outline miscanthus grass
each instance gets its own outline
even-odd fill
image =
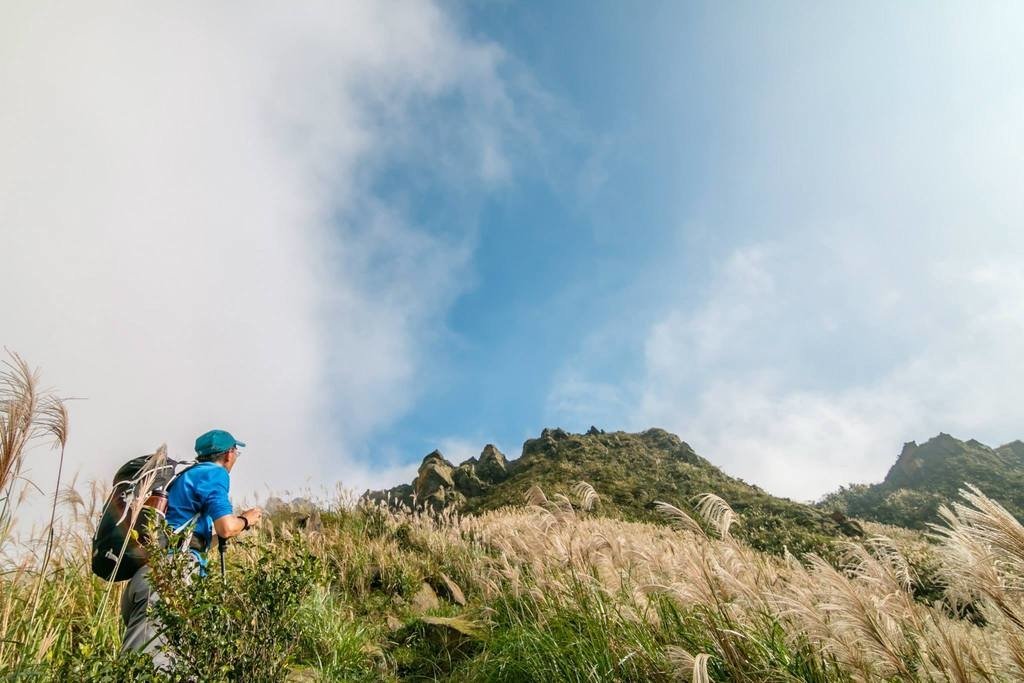
[[[970,487],[944,509],[929,536],[871,524],[867,541],[847,544],[838,558],[770,556],[744,545],[730,532],[744,521],[718,496],[658,503],[666,525],[632,523],[601,517],[601,493],[582,481],[564,492],[531,489],[524,506],[470,517],[364,506],[342,496],[315,509],[279,504],[263,527],[229,547],[226,582],[217,573],[187,585],[176,557],[154,560],[154,577],[165,597],[160,609],[176,652],[174,671],[156,672],[145,658],[120,654],[119,585],[110,586],[89,573],[89,542],[105,490],[57,484],[54,521],[30,537],[18,539],[4,526],[0,544],[0,680],[187,680],[720,681],[1010,681],[1024,679],[1024,528],[998,504]],[[32,439],[62,443],[42,416],[36,375],[15,361],[7,373],[0,435],[9,486]],[[5,512],[10,517],[18,499],[7,494]],[[681,510],[684,501],[699,511],[695,519]]]
[[[935,529],[935,543],[920,545],[880,536],[849,546],[838,564],[816,557],[774,557],[752,550],[729,535],[724,500],[706,504],[704,525],[657,526],[606,519],[553,495],[540,504],[464,518],[348,505],[324,506],[315,518],[283,507],[262,530],[229,549],[227,583],[214,574],[197,588],[165,584],[167,619],[181,652],[177,676],[211,680],[250,680],[855,681],[927,681],[1020,680],[1024,675],[1024,529],[979,491],[967,491]],[[0,595],[0,678],[31,680],[138,680],[170,678],[149,668],[145,660],[120,655],[119,591],[90,575],[88,539],[103,493],[95,488],[90,496],[63,495],[64,524],[45,565],[42,553],[29,551],[4,565]],[[907,554],[930,552],[946,585],[943,599],[930,603],[914,593],[918,580]],[[582,490],[576,499],[587,500],[598,494]],[[175,581],[171,567],[160,580]]]

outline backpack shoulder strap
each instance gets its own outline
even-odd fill
[[[183,475],[187,472],[201,465],[206,464],[207,461],[183,461],[175,464],[187,464],[188,466],[176,473],[169,482],[166,490],[169,491],[172,485]],[[196,512],[191,518],[172,530],[172,533],[179,533],[183,531],[196,523],[200,517],[200,513]],[[187,547],[191,537],[191,532],[185,541],[182,548]]]
[[[187,466],[180,471],[175,473],[168,482],[165,490],[169,491],[171,487],[177,480],[180,476],[204,463],[197,461],[182,461],[175,464],[187,464]]]

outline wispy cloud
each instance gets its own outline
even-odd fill
[[[8,296],[2,319],[2,342],[44,367],[46,380],[85,400],[74,405],[68,458],[90,476],[107,476],[112,465],[168,440],[173,456],[189,456],[193,436],[213,426],[231,428],[250,443],[235,485],[242,490],[297,486],[326,477],[357,487],[377,482],[373,464],[351,459],[371,434],[408,407],[434,328],[460,287],[474,236],[459,224],[428,234],[407,211],[378,192],[380,176],[398,167],[438,183],[457,183],[464,194],[482,191],[508,177],[507,140],[514,118],[500,73],[501,50],[465,37],[436,4],[426,2],[306,3],[282,11],[269,3],[176,3],[172,6],[7,4],[0,22],[0,149],[0,220],[7,257],[0,282]]]
[[[1024,328],[1020,258],[1024,251],[1024,201],[1013,187],[1024,174],[1024,137],[1018,122],[1024,109],[1024,86],[1008,75],[1024,67],[1020,43],[1020,7],[1005,3],[974,11],[951,5],[891,8],[807,7],[795,4],[709,17],[706,68],[723,78],[713,95],[730,104],[717,121],[713,164],[693,172],[710,191],[680,222],[697,221],[707,229],[683,237],[689,263],[709,263],[698,275],[678,273],[679,287],[664,286],[651,321],[641,327],[630,350],[642,359],[638,373],[620,382],[607,379],[603,363],[582,352],[551,390],[557,418],[582,428],[603,405],[627,406],[629,427],[663,426],[674,430],[725,469],[781,494],[810,499],[846,482],[880,480],[906,440],[927,438],[941,431],[994,443],[1021,437],[1024,375],[1016,347]],[[562,401],[587,384],[600,388],[581,401]],[[669,253],[665,262],[681,263],[680,253]]]
[[[808,259],[808,245],[792,244],[739,250],[724,265],[700,305],[670,311],[647,331],[644,374],[632,382],[561,405],[563,418],[580,423],[589,419],[595,399],[636,406],[626,411],[628,427],[662,426],[678,432],[725,470],[779,493],[806,500],[847,482],[880,480],[905,440],[927,438],[944,431],[997,444],[1020,437],[1022,371],[1016,342],[1024,332],[1024,269],[1013,260],[933,263],[895,273],[864,269],[840,274],[842,255]],[[865,296],[861,281],[869,280],[869,307],[849,305]],[[843,364],[862,362],[865,355],[875,355],[882,360],[857,369]],[[885,353],[871,347],[892,345]],[[823,292],[814,286],[832,281]]]

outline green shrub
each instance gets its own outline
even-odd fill
[[[315,559],[299,541],[278,542],[273,546],[256,547],[248,562],[234,563],[226,581],[217,576],[202,578],[191,576],[191,561],[186,553],[158,556],[151,561],[151,578],[161,597],[153,608],[166,629],[165,635],[173,653],[175,675],[207,680],[271,681],[284,679],[290,658],[300,641],[301,627],[295,617],[303,600],[317,579]]]

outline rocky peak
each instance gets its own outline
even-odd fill
[[[895,462],[890,469],[886,476],[885,481],[895,485],[908,480],[923,466],[923,460],[917,455],[920,448],[915,440],[904,443],[900,454]]]
[[[965,482],[977,486],[989,497],[998,502],[1019,519],[1024,519],[1024,446],[1019,440],[994,449],[975,439],[961,440],[943,432],[918,445],[915,441],[907,442],[882,483],[868,485],[853,485],[825,497],[823,503],[833,509],[839,509],[849,516],[920,529],[938,521],[938,508],[956,499]]]
[[[556,441],[564,440],[569,438],[569,433],[560,428],[543,428],[540,438],[543,439],[550,439]]]
[[[996,448],[996,452],[1003,456],[1008,461],[1017,464],[1024,464],[1024,441],[1016,440]]]
[[[570,434],[560,428],[544,428],[538,438],[533,439],[529,439],[524,443],[523,452],[524,456],[539,454],[551,455],[557,451],[557,443],[570,438]]]
[[[452,469],[456,466],[446,459],[440,451],[435,449],[435,450],[425,456],[420,466],[419,471],[422,472],[424,468],[431,465],[438,466],[443,466]]]
[[[894,486],[904,486],[919,476],[925,468],[934,469],[938,463],[964,450],[965,444],[948,434],[940,433],[919,446],[915,441],[905,443],[899,456],[887,475],[885,481]]]
[[[446,499],[446,492],[454,489],[453,473],[456,467],[444,458],[440,451],[436,450],[424,457],[419,469],[413,487],[416,499],[420,503],[437,507],[444,506]]]
[[[485,482],[490,483],[496,483],[502,481],[508,477],[508,462],[506,456],[493,445],[488,443],[481,453],[479,461],[475,465],[475,471],[478,477]]]

